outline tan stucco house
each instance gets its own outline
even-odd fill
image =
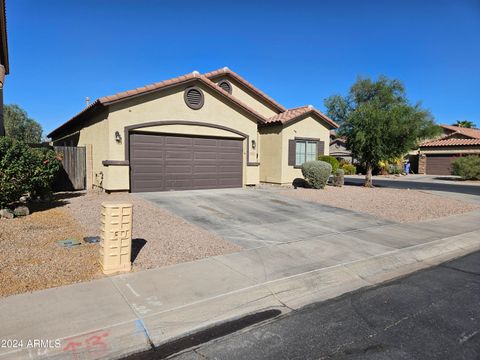
[[[440,125],[443,131],[443,135],[436,139],[431,139],[423,142],[420,146],[418,152],[418,173],[432,175],[452,175],[452,164],[458,157],[472,155],[476,155],[480,156],[480,129],[470,128],[466,128],[448,125]]]
[[[301,164],[306,161],[316,159],[319,155],[328,154],[329,130],[338,127],[336,123],[311,106],[287,109],[229,69],[225,68],[204,74],[193,73],[132,90],[100,98],[48,135],[54,145],[73,146],[85,146],[87,150],[87,188],[97,187],[109,191],[130,191],[134,192],[239,187],[258,184],[262,182],[286,184],[301,176]]]

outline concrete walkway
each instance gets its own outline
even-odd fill
[[[222,322],[267,309],[276,309],[284,313],[316,301],[322,301],[365,286],[370,286],[441,262],[480,249],[480,211],[467,214],[413,224],[381,224],[362,229],[326,234],[290,242],[284,242],[231,254],[168,267],[116,276],[99,280],[9,297],[0,299],[0,339],[23,340],[22,346],[0,347],[0,359],[113,359],[163,344]],[[45,349],[46,343],[35,345],[34,340],[51,341],[50,348]]]

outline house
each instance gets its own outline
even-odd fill
[[[353,163],[353,159],[351,151],[347,149],[346,145],[347,139],[344,137],[339,137],[333,132],[331,132],[330,139],[329,153],[339,161],[344,160],[350,163]]]
[[[480,129],[466,128],[447,125],[440,125],[444,133],[441,137],[423,142],[419,148],[419,160],[418,171],[420,174],[439,175],[452,175],[452,170],[451,165],[454,160],[461,156],[474,155],[480,155]]]
[[[3,116],[3,91],[5,79],[5,75],[10,73],[9,72],[8,45],[7,40],[6,15],[5,0],[0,0],[0,136],[4,136],[5,132]]]
[[[87,150],[87,188],[98,187],[108,191],[129,191],[134,192],[239,187],[263,183],[290,184],[295,178],[302,177],[301,164],[328,152],[329,130],[338,127],[332,120],[311,106],[287,109],[228,68],[223,68],[212,72],[201,74],[196,71],[186,75],[98,99],[79,113],[49,134],[54,145],[85,146]]]

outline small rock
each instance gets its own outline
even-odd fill
[[[29,208],[26,206],[19,206],[15,208],[13,212],[15,216],[26,216],[30,214]]]
[[[9,209],[5,208],[0,210],[0,217],[2,218],[9,219],[13,219],[14,217],[14,212],[13,212]]]
[[[21,196],[19,200],[19,202],[24,203],[26,203],[28,200],[28,196]]]

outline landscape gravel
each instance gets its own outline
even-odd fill
[[[112,202],[127,202],[133,204],[133,229],[132,233],[133,241],[132,247],[134,254],[138,252],[133,263],[134,270],[147,269],[180,263],[241,250],[241,248],[199,227],[188,222],[166,210],[158,207],[146,201],[128,193],[114,193],[110,194],[92,191],[77,197],[71,198],[65,208],[80,224],[86,236],[99,236],[101,203],[105,201]]]
[[[360,186],[348,186],[338,187],[328,186],[324,189],[310,189],[304,188],[290,189],[280,192],[284,195],[346,209],[370,214],[374,216],[402,223],[414,222],[448,216],[468,212],[480,208],[476,205],[459,200],[444,197],[416,190],[380,188],[368,188]]]
[[[135,256],[133,263],[133,270],[141,270],[190,261],[240,250],[239,247],[143,200],[129,194],[108,194],[97,192],[57,193],[52,204],[35,205],[31,215],[13,219],[0,219],[0,297],[74,283],[103,277],[98,261],[99,243],[90,244],[82,240],[86,236],[100,236],[100,210],[102,201],[130,202],[134,205],[133,228],[133,252]],[[75,239],[80,241],[81,245],[68,248],[59,247],[57,240]]]

